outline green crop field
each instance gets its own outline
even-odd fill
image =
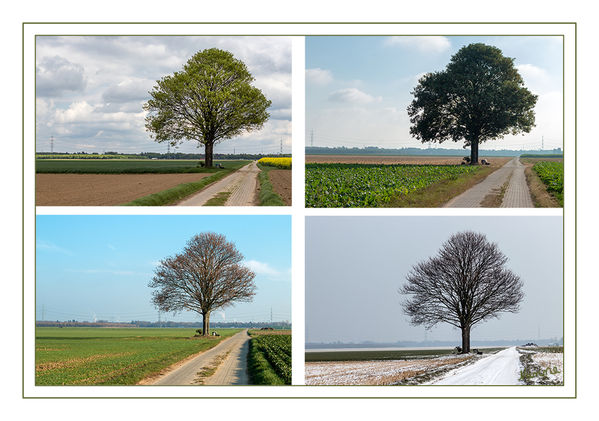
[[[548,191],[558,199],[559,203],[563,206],[563,195],[564,173],[563,162],[542,161],[537,163],[533,167],[533,169],[538,175],[541,180],[545,185]]]
[[[36,385],[128,385],[133,384],[150,375],[158,373],[162,369],[193,354],[212,348],[221,340],[240,331],[242,329],[217,329],[221,337],[194,338],[195,329],[147,328],[61,328],[37,327],[36,332],[35,373]]]
[[[275,385],[280,384],[291,385],[291,369],[292,365],[291,360],[291,334],[258,334],[252,336],[248,358],[248,369],[253,384],[263,384]]]
[[[200,161],[196,160],[155,160],[141,159],[137,160],[121,159],[110,160],[108,159],[82,159],[78,160],[72,159],[57,160],[43,159],[36,159],[36,173],[68,173],[91,174],[164,173],[191,173],[214,172],[218,171],[218,168],[207,169],[200,166]],[[222,160],[213,162],[214,164],[220,164],[226,169],[237,169],[250,162],[241,160]]]
[[[360,164],[306,164],[306,183],[305,193],[306,197],[306,207],[371,207],[384,206],[395,198],[408,195],[445,180],[454,180],[461,176],[474,173],[480,170],[480,166],[454,165],[382,165]]]

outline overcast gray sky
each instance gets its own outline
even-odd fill
[[[562,218],[550,216],[506,216],[396,217],[378,216],[374,217],[306,217],[306,343],[353,342],[371,341],[384,342],[434,340],[459,340],[460,332],[450,326],[439,326],[426,333],[424,327],[413,327],[401,310],[400,303],[404,298],[398,292],[412,266],[435,255],[443,244],[452,234],[467,230],[484,233],[489,241],[497,243],[499,248],[509,259],[507,266],[523,280],[525,297],[518,314],[503,314],[500,318],[478,324],[472,331],[472,340],[533,339],[563,337],[563,263]]]
[[[283,152],[291,153],[291,39],[283,37],[133,36],[118,37],[114,36],[37,36],[36,41],[36,151],[50,151],[50,137],[54,136],[54,152],[90,152],[116,151],[121,152],[167,152],[167,145],[154,143],[145,129],[145,113],[141,107],[149,98],[148,92],[158,79],[180,70],[193,54],[204,49],[214,47],[230,51],[238,59],[242,60],[255,78],[254,85],[262,90],[266,97],[273,102],[269,110],[271,117],[262,130],[243,135],[215,146],[215,152],[278,153],[283,141]],[[187,142],[177,150],[183,152],[204,152],[196,148],[197,142]]]

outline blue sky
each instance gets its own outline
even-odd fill
[[[118,216],[72,215],[68,216],[38,215],[36,219],[36,319],[52,320],[90,320],[94,318],[112,321],[157,320],[158,313],[151,303],[152,289],[147,286],[153,275],[153,270],[161,259],[180,253],[193,235],[208,231],[224,234],[245,257],[245,264],[256,273],[255,281],[257,289],[253,302],[236,304],[212,315],[211,321],[270,321],[272,307],[273,321],[291,320],[291,229],[290,216]],[[161,320],[201,321],[201,317],[192,313],[180,313],[179,315],[163,314]]]
[[[271,117],[261,130],[243,134],[215,146],[215,152],[279,153],[281,140],[284,152],[291,153],[291,39],[287,37],[191,36],[37,36],[36,44],[36,151],[50,151],[50,137],[54,137],[54,152],[72,152],[79,151],[94,152],[115,151],[123,153],[152,152],[167,152],[167,145],[153,142],[145,129],[145,112],[141,107],[149,98],[148,92],[158,79],[180,70],[193,54],[207,48],[218,48],[227,50],[245,63],[255,79],[254,84],[273,102],[269,110]],[[197,149],[197,142],[185,142],[176,149],[181,152],[203,152],[203,148]]]
[[[447,325],[439,325],[427,333],[423,326],[413,327],[399,306],[403,298],[398,292],[412,266],[436,255],[443,243],[453,234],[467,230],[483,233],[490,242],[495,242],[509,260],[506,266],[521,278],[525,295],[520,312],[513,314],[502,314],[500,318],[478,324],[472,331],[472,340],[504,340],[561,338],[563,334],[563,257],[562,218],[545,216],[503,216],[398,217],[377,216],[373,217],[306,217],[306,342],[383,342],[460,339],[460,331]]]
[[[411,92],[423,74],[444,69],[454,54],[462,47],[472,43],[480,42],[500,48],[505,56],[515,58],[515,64],[530,91],[540,96],[536,108],[536,126],[528,135],[506,136],[503,140],[491,141],[482,144],[480,149],[540,149],[543,137],[545,150],[562,146],[562,37],[516,36],[393,36],[315,36],[306,38],[306,144],[310,146],[312,129],[314,133],[314,146],[341,146],[352,147],[375,146],[392,148],[409,147],[429,147],[410,137],[407,108],[413,98]],[[463,142],[444,142],[440,147],[461,149]]]

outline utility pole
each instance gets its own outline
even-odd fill
[[[281,136],[280,143],[280,155],[282,155],[282,138]]]
[[[52,135],[50,139],[51,145],[51,153],[55,152],[54,151],[54,138]]]
[[[544,136],[542,136],[542,150],[544,150]]]
[[[311,147],[315,146],[314,145],[313,142],[314,144],[314,131],[315,130],[311,129]]]
[[[270,318],[270,322],[272,325],[273,319],[272,310],[272,306],[271,305]]]
[[[170,154],[170,143],[167,143],[167,154]]]

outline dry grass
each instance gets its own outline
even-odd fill
[[[505,192],[509,184],[509,178],[500,188],[491,190],[491,193],[486,196],[485,197],[480,204],[481,207],[486,208],[498,208],[501,206]]]
[[[202,369],[196,373],[196,377],[193,382],[195,384],[204,384],[205,380],[214,374],[218,368],[224,361],[227,358],[231,351],[226,352],[226,353],[219,355],[212,360],[209,365],[202,367]]]

